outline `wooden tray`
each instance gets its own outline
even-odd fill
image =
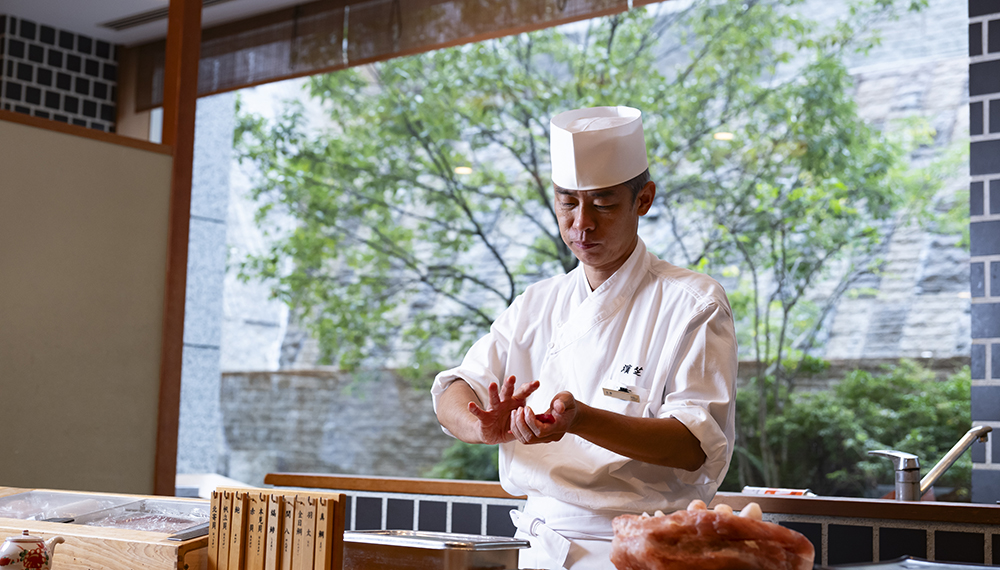
[[[207,568],[207,535],[185,541],[168,540],[169,533],[162,533],[61,523],[4,518],[0,518],[0,540],[20,534],[27,529],[31,535],[46,539],[56,535],[64,537],[65,543],[55,545],[52,570],[203,570]],[[32,490],[0,487],[0,497]],[[164,497],[145,496],[135,495],[136,499],[163,499]],[[102,493],[91,493],[95,495],[111,495]]]

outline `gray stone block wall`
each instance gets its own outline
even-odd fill
[[[221,368],[223,372],[274,370],[278,369],[288,321],[288,307],[272,297],[269,284],[256,280],[244,281],[239,277],[240,265],[248,256],[266,253],[273,235],[278,234],[291,226],[291,222],[280,222],[266,231],[258,227],[254,219],[259,205],[251,197],[254,172],[234,161],[218,165],[230,174],[226,243],[227,261],[223,302]],[[304,78],[262,85],[239,91],[244,110],[270,117],[280,112],[284,100],[302,98]],[[268,219],[274,221],[275,214]]]
[[[969,47],[970,69],[969,92],[970,114],[975,120],[970,123],[971,170],[970,197],[971,276],[972,398],[972,419],[976,425],[990,425],[994,428],[988,443],[975,443],[973,449],[972,498],[974,502],[992,503],[1000,500],[1000,456],[997,451],[1000,429],[1000,161],[1000,122],[996,118],[1000,112],[1000,4],[994,0],[969,0]]]
[[[232,135],[235,124],[235,94],[225,94],[199,99],[197,107],[187,279],[177,465],[177,473],[217,473],[223,449],[221,416],[219,401],[222,304],[226,256],[225,246],[229,188],[229,165],[232,160]]]
[[[357,377],[341,373],[312,371],[225,373],[222,377],[221,408],[229,450],[226,471],[228,476],[252,485],[261,485],[267,472],[286,471],[417,477],[440,460],[442,451],[455,441],[443,433],[435,417],[427,389],[416,389],[393,373],[381,371]]]

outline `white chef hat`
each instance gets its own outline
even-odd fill
[[[573,110],[560,113],[551,119],[550,130],[550,150],[553,182],[559,187],[571,190],[591,190],[613,186],[623,183],[640,174],[648,168],[648,164],[640,110],[624,106],[608,106]]]

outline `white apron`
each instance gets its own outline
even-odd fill
[[[531,548],[519,551],[519,568],[554,570],[614,570],[610,561],[611,543],[613,536],[611,525],[614,514],[605,515],[552,499],[541,497],[529,497],[523,511],[512,510],[510,515],[517,529],[515,537],[531,542]]]

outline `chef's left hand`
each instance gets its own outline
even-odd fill
[[[558,441],[570,430],[576,415],[577,407],[574,396],[569,392],[561,392],[554,397],[546,414],[550,415],[554,421],[550,422],[542,422],[531,408],[526,406],[517,408],[511,412],[511,432],[518,441],[525,444],[546,443]]]

